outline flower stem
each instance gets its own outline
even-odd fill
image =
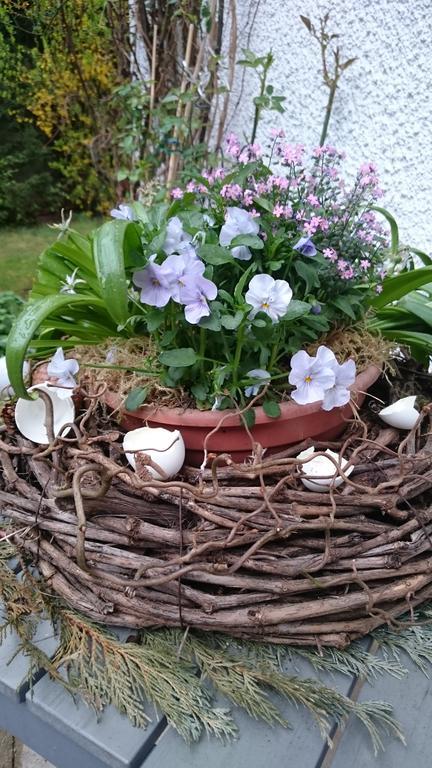
[[[238,332],[236,348],[234,357],[233,366],[233,382],[236,387],[238,383],[238,373],[241,356],[244,339],[244,335],[245,327],[244,323],[239,326]]]

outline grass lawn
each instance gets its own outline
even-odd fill
[[[51,230],[47,224],[40,224],[30,227],[0,228],[0,291],[6,291],[10,290],[23,296],[30,290],[36,271],[37,260],[40,253],[48,246],[56,240],[57,234],[55,230]],[[85,234],[100,223],[97,219],[91,219],[82,214],[74,216],[72,226],[78,231]]]

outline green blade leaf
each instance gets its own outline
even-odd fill
[[[6,350],[6,361],[9,378],[12,386],[17,396],[22,398],[29,399],[22,375],[22,369],[27,350],[37,330],[46,319],[65,307],[80,304],[104,306],[102,300],[89,296],[83,296],[78,295],[65,295],[49,296],[28,303],[16,320],[9,334]]]
[[[128,318],[128,287],[125,273],[123,245],[127,227],[131,224],[126,221],[117,220],[104,223],[96,232],[93,244],[93,252],[96,269],[106,307],[112,317],[118,325],[124,325]]]
[[[192,348],[179,348],[162,352],[159,356],[159,361],[166,366],[178,368],[181,367],[188,367],[193,365],[197,362],[198,358],[195,352]]]
[[[384,280],[382,293],[375,297],[372,302],[372,306],[377,309],[381,308],[390,303],[398,299],[416,289],[432,281],[432,266],[427,266],[407,272],[404,272],[394,277],[390,277]]]
[[[381,214],[387,221],[390,226],[391,240],[391,251],[392,255],[397,255],[399,248],[399,236],[398,227],[396,221],[392,215],[386,209],[379,206],[371,206],[371,210],[375,211]]]

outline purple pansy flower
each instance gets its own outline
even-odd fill
[[[290,394],[297,404],[303,405],[316,402],[324,399],[326,390],[334,386],[336,377],[332,366],[335,359],[333,352],[324,346],[319,346],[315,357],[310,356],[306,351],[301,350],[294,354],[291,360],[291,370],[289,376],[289,383],[295,386],[295,390]]]
[[[185,286],[188,278],[194,278],[202,277],[205,269],[205,265],[196,255],[194,250],[190,245],[189,249],[179,254],[172,254],[165,259],[163,266],[168,274],[168,279],[170,286],[171,294],[171,298],[178,303],[184,303],[181,299],[181,291]]]
[[[216,298],[217,294],[217,286],[211,281],[201,276],[197,279],[196,277],[184,277],[184,286],[180,292],[181,303],[185,305],[185,317],[188,322],[195,325],[204,317],[210,315],[210,309],[207,300],[212,300]]]
[[[142,303],[161,308],[167,304],[171,297],[171,286],[170,281],[171,275],[170,271],[166,269],[165,265],[160,265],[154,262],[156,255],[153,255],[144,269],[134,272],[133,277],[133,281],[135,285],[141,288],[141,292],[140,299]]]
[[[303,236],[299,240],[293,247],[293,249],[306,256],[311,257],[315,256],[317,250],[313,242],[311,237]]]
[[[351,395],[349,388],[355,381],[356,371],[355,361],[349,360],[339,365],[335,357],[332,367],[335,374],[335,382],[333,386],[326,390],[322,407],[325,411],[329,411],[336,407],[340,407],[345,405],[349,402]]]

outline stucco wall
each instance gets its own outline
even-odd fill
[[[249,47],[257,53],[265,53],[272,48],[276,61],[269,80],[286,98],[286,114],[282,117],[273,112],[264,122],[268,125],[283,126],[289,139],[311,146],[318,144],[327,93],[321,84],[319,48],[299,19],[300,14],[316,19],[331,6],[334,31],[340,31],[345,57],[358,56],[358,61],[346,72],[337,95],[327,141],[347,152],[346,169],[352,174],[361,162],[368,160],[378,163],[386,195],[382,202],[397,217],[402,240],[430,252],[432,245],[432,0],[336,0],[325,5],[312,0],[238,0],[239,48],[247,45],[252,22],[253,26]],[[256,95],[255,74],[247,69],[239,109],[233,110],[229,128],[237,132],[251,131],[250,95]],[[240,86],[240,73],[231,105],[236,103]]]

